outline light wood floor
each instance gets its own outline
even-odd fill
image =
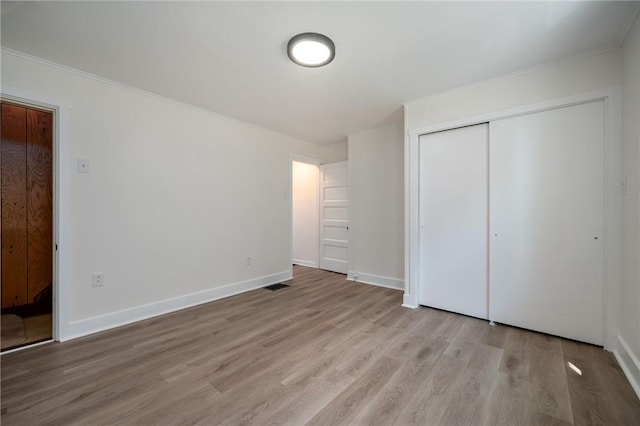
[[[345,424],[389,425],[570,424],[640,424],[640,404],[612,355],[600,348],[522,330],[426,308],[413,310],[400,307],[402,292],[349,282],[341,275],[296,266],[290,288],[276,291],[258,290],[67,343],[50,344],[2,356],[2,425],[69,424],[175,425],[180,424],[310,424],[314,425]],[[570,368],[568,362],[582,370],[580,376]]]

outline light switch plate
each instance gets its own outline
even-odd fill
[[[88,159],[78,158],[77,161],[77,169],[79,173],[90,173],[90,164]]]

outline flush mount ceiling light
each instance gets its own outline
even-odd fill
[[[290,59],[297,64],[306,67],[320,67],[328,64],[335,58],[335,46],[332,40],[322,34],[314,33],[303,33],[297,35],[290,39],[287,46],[287,52]]]

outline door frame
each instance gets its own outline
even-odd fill
[[[419,246],[419,139],[420,135],[472,125],[595,101],[603,100],[605,105],[605,154],[604,259],[603,293],[604,308],[604,334],[603,339],[605,349],[612,351],[617,347],[617,336],[619,328],[619,316],[621,276],[621,231],[622,193],[621,188],[622,178],[621,87],[612,87],[604,89],[493,112],[408,130],[405,137],[405,288],[402,306],[413,308],[418,308]]]
[[[289,179],[288,191],[289,223],[289,267],[291,271],[291,276],[293,273],[293,161],[314,165],[318,167],[322,164],[322,160],[315,158],[293,153],[289,153],[289,171],[288,175]],[[319,268],[320,238],[318,237],[317,243],[318,253],[318,258],[316,263]],[[318,233],[320,230],[320,223],[318,223]],[[319,205],[319,193],[318,195],[318,207]]]
[[[3,86],[0,95],[0,99],[17,105],[51,112],[53,116],[53,159],[52,191],[53,201],[53,248],[52,289],[53,295],[52,318],[52,340],[59,341],[65,340],[66,332],[69,322],[69,300],[68,295],[69,271],[68,260],[63,249],[68,239],[68,231],[62,218],[67,216],[66,210],[69,184],[68,143],[68,119],[67,114],[71,109],[66,103],[34,93]],[[4,354],[38,345],[38,343],[3,352]]]

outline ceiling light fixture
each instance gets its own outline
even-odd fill
[[[301,33],[290,39],[287,46],[287,52],[290,59],[297,64],[306,67],[320,67],[328,64],[335,58],[335,46],[332,40],[322,34],[314,33]]]

